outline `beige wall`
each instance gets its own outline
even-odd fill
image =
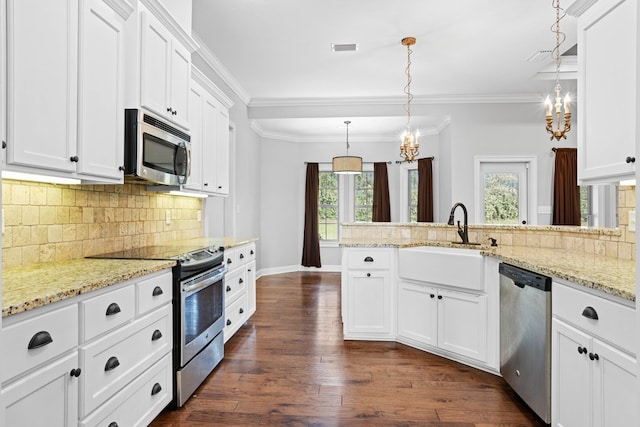
[[[3,268],[76,258],[114,251],[203,236],[203,223],[198,220],[198,212],[203,210],[202,199],[147,192],[146,186],[137,184],[111,185],[62,185],[2,180],[2,196],[4,215],[3,253],[2,262]],[[170,210],[171,224],[165,224],[165,212]]]

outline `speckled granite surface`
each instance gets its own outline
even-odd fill
[[[30,266],[3,269],[2,274],[2,318],[72,297],[155,272],[175,265],[175,261],[153,261],[93,259],[76,259],[67,261],[37,264]]]
[[[519,246],[500,246],[496,248],[486,245],[476,246],[455,244],[450,242],[420,242],[410,238],[386,239],[382,242],[378,239],[344,239],[340,241],[340,247],[395,247],[399,248],[421,246],[460,247],[465,248],[480,249],[485,256],[494,256],[507,263],[547,275],[571,281],[577,284],[631,301],[635,301],[635,261],[631,260],[611,258],[599,255],[561,249],[523,247]]]

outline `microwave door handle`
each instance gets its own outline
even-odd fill
[[[185,148],[187,155],[187,164],[185,181],[187,182],[191,172],[191,151],[189,147],[185,144]]]

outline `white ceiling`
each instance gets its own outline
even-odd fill
[[[494,99],[540,99],[553,88],[553,83],[535,76],[550,65],[552,59],[546,54],[536,61],[526,61],[537,52],[553,48],[556,36],[550,31],[556,15],[549,0],[193,0],[193,29],[230,76],[228,80],[240,96],[252,106],[268,107],[281,112],[255,120],[255,126],[264,134],[295,140],[313,140],[325,138],[344,138],[344,120],[351,120],[350,134],[355,138],[385,135],[398,135],[407,122],[402,105],[405,99],[407,51],[401,44],[402,37],[411,36],[418,38],[411,57],[412,92],[416,97],[413,105],[422,102]],[[389,105],[397,104],[397,114],[384,117],[350,117],[331,113],[331,106],[362,101],[365,106],[372,99],[385,99]],[[434,131],[448,119],[443,116],[416,116],[411,123],[427,132]],[[567,36],[562,51],[575,44],[576,26],[574,17],[566,16],[560,24]],[[321,104],[324,113],[292,114],[285,106],[305,106]],[[358,43],[357,52],[331,52],[331,43]]]

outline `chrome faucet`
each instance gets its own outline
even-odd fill
[[[451,210],[448,225],[454,225],[454,216],[456,208],[460,206],[462,208],[464,216],[464,223],[463,227],[460,226],[460,222],[458,219],[457,224],[458,229],[457,232],[461,238],[463,244],[469,244],[468,233],[468,215],[467,210],[464,204],[459,202],[454,204]]]

